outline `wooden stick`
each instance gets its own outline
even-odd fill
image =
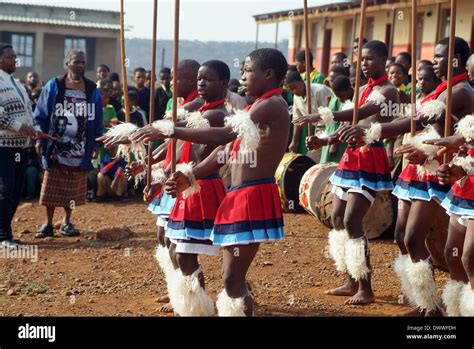
[[[179,20],[180,4],[180,0],[175,0],[174,30],[174,51],[173,74],[173,84],[172,107],[172,120],[175,125],[177,121],[177,90],[179,54]],[[174,137],[171,141],[172,146],[171,169],[171,173],[175,172],[176,168],[176,147],[177,141]]]
[[[311,100],[311,93],[310,62],[310,53],[309,36],[309,32],[308,13],[307,0],[304,0],[304,20],[305,42],[305,63],[306,85],[306,97],[307,111],[308,115],[312,113]],[[310,122],[308,125],[308,136],[312,135],[312,126]]]
[[[364,30],[365,20],[366,4],[366,0],[361,0],[361,9],[359,30],[358,45],[357,65],[355,86],[354,97],[354,102],[353,119],[352,124],[355,125],[358,123],[358,115],[359,99],[359,95],[361,72],[361,60],[363,41]]]
[[[411,30],[411,38],[412,44],[411,48],[412,62],[412,88],[411,93],[410,124],[410,132],[412,137],[415,136],[416,126],[415,115],[416,117],[416,84],[417,80],[416,55],[416,50],[417,36],[416,32],[417,28],[417,0],[412,0],[412,7]]]
[[[448,58],[447,85],[446,105],[445,114],[445,124],[444,137],[450,136],[451,132],[451,126],[452,104],[452,89],[453,85],[452,81],[453,77],[454,50],[455,38],[456,16],[456,10],[457,0],[451,0],[450,9],[450,25],[449,44],[448,51],[449,49]],[[443,163],[449,162],[448,154],[445,153],[443,159]]]
[[[121,54],[122,70],[123,90],[124,98],[125,118],[125,122],[128,123],[130,122],[130,112],[129,107],[128,88],[127,82],[126,61],[126,56],[124,38],[124,0],[120,0],[120,34]]]
[[[155,102],[155,90],[156,60],[157,20],[157,12],[158,0],[153,0],[153,18],[152,41],[152,60],[151,71],[150,94],[150,98],[149,121],[150,126],[154,122]],[[150,188],[151,184],[152,161],[153,155],[153,142],[149,142],[148,145],[147,170],[147,188]]]

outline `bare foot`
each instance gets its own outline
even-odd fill
[[[349,305],[363,305],[368,304],[374,302],[375,298],[374,293],[370,290],[360,290],[352,297],[348,299],[344,302],[344,304]]]
[[[430,311],[426,311],[424,316],[427,317],[441,317],[446,316],[442,311],[441,309],[437,308],[434,310]]]
[[[417,309],[413,309],[413,310],[400,314],[394,315],[394,317],[422,317],[425,315],[425,311],[421,310],[421,311]]]
[[[173,312],[173,308],[171,304],[169,303],[167,303],[163,305],[158,309],[160,313],[161,312],[166,313],[171,313]]]
[[[169,303],[170,301],[169,296],[167,293],[166,295],[160,296],[156,299],[156,302],[161,303]]]
[[[324,293],[329,295],[342,296],[352,296],[356,294],[358,289],[358,284],[356,283],[347,283],[342,286],[332,289],[325,291]]]

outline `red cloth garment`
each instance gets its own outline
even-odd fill
[[[369,78],[368,82],[365,89],[364,90],[361,94],[359,101],[359,107],[363,106],[372,91],[373,87],[374,87],[383,82],[388,80],[388,76],[389,75],[385,74],[379,78],[375,80],[371,78]]]
[[[448,81],[443,81],[445,82],[440,83],[434,91],[430,94],[424,98],[422,99],[420,103],[422,104],[427,101],[437,99],[447,88]],[[454,76],[452,80],[453,86],[462,81],[467,80],[467,73],[462,73],[455,76]]]
[[[201,107],[197,110],[202,113],[203,112],[207,110],[212,109],[216,107],[224,104],[225,103],[225,99],[222,99],[214,102],[206,103]]]

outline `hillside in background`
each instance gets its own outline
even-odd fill
[[[189,58],[196,59],[200,64],[211,59],[218,59],[223,61],[228,64],[231,70],[231,77],[235,78],[239,78],[239,62],[244,59],[246,55],[255,49],[255,42],[206,42],[181,40],[180,45],[179,59],[184,59]],[[151,68],[151,49],[152,44],[150,39],[127,39],[125,42],[127,56],[130,60],[129,75],[137,67],[143,67],[148,70]],[[173,62],[173,40],[158,40],[157,44],[156,63],[157,73],[162,65],[162,50],[165,49],[164,62],[164,66],[171,67]],[[288,48],[288,39],[278,43],[278,48],[287,58]],[[260,42],[259,48],[269,47],[273,48],[275,43],[267,42]]]

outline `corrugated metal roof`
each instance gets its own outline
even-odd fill
[[[308,11],[309,15],[322,12],[339,11],[354,8],[360,7],[360,0],[356,0],[348,1],[340,0],[340,2],[336,2],[332,1],[327,4],[318,6],[308,7]],[[303,15],[305,9],[301,8],[291,10],[274,12],[255,15],[252,17],[258,22],[272,21],[283,20],[288,20],[290,12],[294,16]],[[367,6],[378,5],[388,3],[396,3],[401,1],[399,0],[367,0]]]
[[[32,6],[47,8],[55,8],[73,10],[83,10],[90,11],[103,12],[116,13],[120,13],[120,11],[112,10],[104,10],[100,9],[86,8],[70,6],[61,6],[52,4],[50,5],[43,5],[25,2],[20,2],[6,1],[2,0],[0,3],[3,4],[21,5]]]
[[[27,23],[46,24],[55,25],[59,25],[77,27],[92,28],[112,30],[120,30],[120,25],[116,24],[107,24],[94,22],[76,21],[63,20],[42,18],[37,18],[14,16],[10,16],[0,15],[0,21],[18,22]]]

